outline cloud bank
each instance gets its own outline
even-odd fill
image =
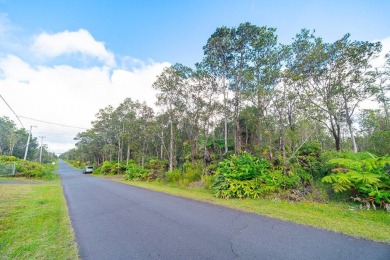
[[[72,32],[70,31],[66,31],[58,33],[53,34],[49,34],[45,32],[40,34],[36,37],[34,42],[32,46],[32,51],[37,55],[43,58],[53,58],[69,54],[80,54],[88,56],[94,57],[105,63],[107,65],[112,67],[115,66],[115,58],[113,54],[107,50],[103,42],[96,41],[91,34],[87,31],[83,29],[78,29],[80,30]]]
[[[152,88],[152,84],[165,67],[171,65],[167,62],[141,61],[131,57],[119,57],[123,64],[121,68],[116,66],[117,62],[114,54],[108,50],[102,42],[98,41],[86,30],[81,29],[73,32],[67,31],[52,34],[42,33],[34,37],[34,41],[27,49],[31,50],[30,54],[36,56],[36,61],[34,62],[14,54],[0,55],[0,64],[4,77],[0,77],[0,87],[2,95],[18,115],[35,119],[84,128],[91,128],[90,122],[94,120],[97,112],[108,105],[117,106],[128,96],[134,100],[145,101],[148,105],[153,107],[155,102],[155,92]],[[60,153],[74,147],[74,138],[81,129],[71,128],[53,125],[24,118],[20,118],[27,129],[31,125],[39,126],[33,129],[33,136],[46,136],[45,141],[49,146],[50,150]],[[60,59],[63,55],[70,55],[75,59],[86,56],[98,59],[95,63],[88,67],[65,64],[53,65],[46,65],[40,61]],[[0,116],[7,116],[17,123],[16,118],[3,102],[0,102]]]

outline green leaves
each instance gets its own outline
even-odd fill
[[[233,155],[229,158],[219,163],[217,170],[217,177],[214,183],[214,194],[216,197],[228,199],[229,198],[249,198],[256,199],[262,196],[273,193],[285,188],[295,188],[300,182],[299,176],[294,174],[284,174],[280,171],[276,170],[271,172],[269,163],[265,160],[261,158],[257,158],[247,153],[243,153],[240,155]]]
[[[132,163],[127,166],[126,174],[125,178],[128,180],[144,180],[148,177],[148,173],[146,170],[134,163]]]
[[[262,175],[266,174],[269,170],[269,164],[265,159],[259,158],[254,157],[248,153],[243,153],[239,156],[233,155],[227,159],[219,163],[217,170],[217,173],[221,174],[227,178],[235,180],[249,180]]]
[[[323,178],[322,182],[331,184],[334,191],[338,193],[351,191],[356,196],[360,195],[365,198],[374,197],[377,204],[386,203],[390,203],[390,178],[388,170],[390,166],[390,157],[370,158],[362,160],[356,159],[360,156],[357,155],[355,159],[342,158],[331,159],[328,164],[332,169],[333,173]]]

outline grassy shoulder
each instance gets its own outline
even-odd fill
[[[56,179],[48,182],[40,181],[34,185],[32,179],[25,179],[27,184],[0,184],[0,255],[6,259],[78,259],[78,252],[72,227],[68,216],[68,212],[60,181],[57,177]],[[23,182],[22,178],[17,180]]]
[[[273,217],[284,220],[337,232],[360,238],[368,239],[381,242],[390,243],[390,214],[382,210],[360,210],[356,204],[341,203],[337,202],[325,203],[303,202],[292,202],[269,199],[223,199],[215,198],[211,192],[205,189],[196,188],[190,189],[179,187],[172,184],[157,182],[127,181],[119,176],[103,176],[112,180],[135,186],[202,201],[231,208]]]

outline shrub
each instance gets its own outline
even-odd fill
[[[122,162],[123,163],[113,162],[112,161],[111,166],[109,173],[112,174],[121,174],[125,173],[126,169],[127,171],[127,165]]]
[[[221,175],[227,178],[235,180],[250,180],[255,178],[269,171],[269,163],[265,159],[253,157],[251,154],[245,152],[238,156],[233,155],[219,163],[217,169],[217,174]]]
[[[369,158],[364,157],[368,159],[361,160],[342,158],[336,158],[329,160],[328,165],[331,170],[330,174],[322,179],[322,182],[327,183],[332,185],[332,189],[337,193],[349,193],[357,198],[361,197],[366,200],[372,198],[376,204],[383,204],[390,203],[390,157]],[[362,155],[356,155],[351,158],[362,158]]]
[[[301,183],[301,177],[297,174],[291,172],[291,173],[284,174],[281,170],[274,170],[270,175],[270,176],[273,180],[273,184],[271,181],[267,183],[271,184],[276,187],[284,189],[295,188]]]
[[[7,156],[3,155],[1,156],[0,157],[0,162],[15,162],[20,160],[16,157],[14,156]]]
[[[104,161],[102,165],[100,166],[99,171],[102,174],[110,174],[111,172],[111,170],[113,166],[115,167],[112,162],[108,161]]]
[[[16,162],[16,164],[15,175],[20,176],[31,178],[48,179],[52,179],[55,177],[54,172],[55,169],[53,165],[49,164],[43,164],[36,162],[21,160],[13,156],[1,156],[0,161]]]
[[[166,181],[170,183],[178,182],[181,177],[181,173],[179,169],[175,169],[171,171],[169,171],[165,173]]]
[[[241,156],[231,156],[230,159],[226,159],[218,165],[217,172],[213,187],[215,196],[221,198],[251,198],[255,199],[280,190],[280,189],[295,188],[300,182],[300,177],[296,174],[292,173],[288,174],[283,174],[282,170],[278,170],[270,171],[270,167],[267,161],[263,159],[254,157],[244,152]]]
[[[148,176],[148,172],[144,169],[138,165],[134,163],[132,163],[127,166],[127,169],[125,173],[125,179],[130,180],[146,180]]]
[[[164,174],[166,171],[168,167],[168,161],[164,160],[157,160],[154,159],[150,160],[147,166],[147,167],[149,170],[149,175],[148,173],[149,179],[155,180],[156,179],[164,179]]]
[[[302,145],[294,159],[294,160],[298,162],[303,171],[310,174],[314,179],[319,179],[323,177],[326,171],[324,171],[323,166],[320,159],[321,153],[321,148],[320,144],[316,141],[312,141],[314,142],[308,142]],[[299,167],[295,167],[296,169]]]
[[[183,164],[183,178],[189,182],[190,183],[195,181],[199,181],[201,179],[203,171],[202,162],[203,161],[199,161],[195,162],[192,163],[188,162],[187,162]]]
[[[210,190],[212,189],[215,182],[216,177],[213,175],[205,175],[203,180],[204,180],[205,187]]]
[[[234,180],[223,178],[225,176],[219,175],[216,180],[214,187],[214,195],[219,198],[223,198],[227,199],[232,198],[249,198],[256,199],[262,196],[269,194],[278,190],[278,188],[272,185],[266,185],[259,179],[246,180],[244,181]]]

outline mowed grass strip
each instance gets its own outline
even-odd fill
[[[78,252],[72,227],[68,216],[68,212],[60,181],[57,180],[38,184],[0,184],[0,259],[78,259]]]
[[[293,222],[350,235],[359,238],[363,238],[381,242],[390,243],[390,214],[382,210],[360,210],[357,204],[339,203],[292,202],[269,199],[230,199],[228,200],[215,198],[210,191],[203,189],[188,189],[157,182],[149,182],[127,181],[116,178],[112,180],[135,186],[193,199],[227,207],[244,211],[255,213]]]

